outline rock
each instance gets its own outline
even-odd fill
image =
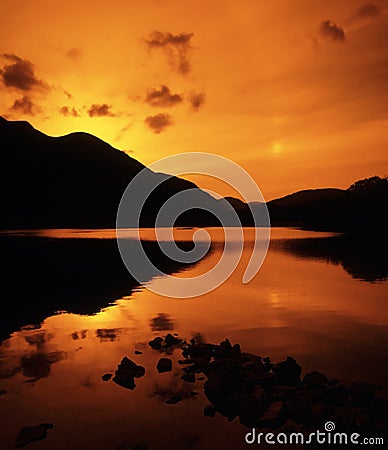
[[[214,352],[217,346],[216,346],[212,344],[202,343],[197,343],[199,344],[194,344],[188,347],[186,351],[188,355],[192,358],[205,357],[210,357],[214,355]]]
[[[236,391],[241,384],[240,368],[239,363],[232,359],[219,359],[209,364],[208,368],[206,369],[205,374],[208,378],[206,382],[204,383],[205,393],[212,403],[216,403],[216,399],[221,400],[224,396]]]
[[[5,389],[0,389],[0,396],[5,395],[7,392]]]
[[[310,406],[310,413],[311,417],[319,423],[323,421],[327,420],[328,417],[331,409],[328,405],[322,402],[317,402],[319,403],[315,403]]]
[[[157,364],[157,371],[160,373],[168,372],[172,371],[172,360],[168,358],[160,358],[160,359]]]
[[[216,413],[216,407],[213,405],[209,405],[204,408],[204,416],[207,417],[214,417]]]
[[[260,417],[259,422],[263,423],[264,422],[273,422],[277,420],[281,413],[283,409],[283,402],[279,401],[275,401],[277,402],[272,403],[265,413]]]
[[[121,373],[123,374],[118,374],[113,377],[112,381],[114,382],[120,386],[130,390],[134,390],[136,386],[134,378],[132,375],[125,373]]]
[[[258,418],[262,415],[264,410],[263,404],[254,397],[250,395],[250,397],[243,398],[240,400],[236,401],[236,405],[238,412],[239,419],[241,424],[247,427],[252,428],[256,426],[258,422]]]
[[[110,380],[112,378],[113,374],[109,373],[107,373],[101,376],[103,382],[104,380],[105,382]]]
[[[302,423],[309,416],[310,412],[310,405],[313,400],[312,396],[310,392],[301,392],[285,403],[286,414],[287,418],[291,419],[297,423]]]
[[[161,337],[157,337],[152,340],[148,342],[148,344],[152,349],[156,350],[160,350],[162,347],[163,339]]]
[[[168,404],[175,404],[183,400],[182,396],[179,394],[177,394],[172,397],[165,400],[165,403]]]
[[[336,425],[336,428],[347,431],[354,431],[361,426],[367,421],[367,417],[359,408],[345,407],[337,406],[332,412],[330,418]]]
[[[136,355],[140,355],[143,353],[141,351],[137,350],[135,350],[134,353]]]
[[[117,369],[113,378],[113,382],[114,382],[124,388],[132,390],[136,387],[135,383],[134,378],[139,378],[145,375],[145,368],[137,364],[126,357],[124,357],[120,363]]]
[[[263,403],[265,398],[265,392],[263,388],[255,388],[251,393],[251,394],[255,399],[261,403]]]
[[[230,357],[234,355],[230,341],[227,338],[226,340],[221,342],[215,352],[215,358],[218,359],[222,359]]]
[[[380,390],[384,388],[381,386],[376,385],[368,383],[354,383],[348,382],[350,383],[341,383],[341,388],[342,388],[351,393],[366,394],[370,394],[378,390]]]
[[[178,360],[178,364],[182,365],[186,365],[193,364],[194,362],[194,360],[192,359],[185,359],[183,360]]]
[[[272,370],[276,374],[278,383],[292,386],[300,383],[300,377],[302,370],[301,366],[297,363],[295,359],[289,356],[288,356],[286,360],[279,363],[273,366]]]
[[[28,426],[21,429],[16,439],[15,446],[17,448],[23,447],[33,442],[45,439],[47,436],[47,430],[53,428],[53,424],[49,423],[43,423],[37,426]]]
[[[310,388],[321,387],[326,387],[328,383],[328,378],[322,373],[317,371],[313,371],[305,375],[303,379],[302,384],[306,385]]]
[[[193,371],[198,373],[203,372],[206,370],[210,362],[211,357],[209,356],[202,356],[195,358],[193,366]]]
[[[182,340],[175,337],[171,334],[167,334],[166,338],[165,339],[165,344],[167,348],[169,348],[177,345],[181,343],[182,341]]]
[[[194,373],[188,373],[190,374],[186,374],[182,376],[181,375],[181,379],[185,381],[190,383],[194,383],[196,379]]]
[[[139,378],[145,375],[145,368],[141,366],[136,364],[135,362],[131,360],[126,357],[124,357],[119,365],[117,370],[116,373],[117,375],[117,372],[123,373],[127,373],[131,374],[134,378]]]

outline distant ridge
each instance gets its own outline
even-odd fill
[[[50,137],[39,131],[26,121],[9,121],[0,116],[0,204],[1,208],[0,229],[51,228],[114,228],[118,206],[123,193],[129,183],[145,166],[135,159],[98,138],[86,133],[78,132],[59,137]],[[300,191],[271,201],[267,203],[272,225],[279,226],[298,226],[315,229],[350,230],[387,226],[386,211],[388,196],[388,182],[386,178],[374,177],[354,183],[348,190],[331,188]],[[225,209],[225,201],[217,200],[187,180],[149,171],[150,179],[163,181],[147,201],[141,219],[141,226],[154,227],[156,214],[165,201],[175,194],[190,189],[187,204],[198,204],[220,211]],[[176,223],[177,226],[220,226],[219,221],[205,211],[195,208],[180,216]],[[251,209],[256,211],[265,206],[260,203],[247,204],[232,197],[225,197],[227,201],[236,212],[244,226],[253,226]]]
[[[94,136],[86,133],[79,132],[59,137],[50,137],[36,130],[27,122],[11,121],[1,118],[0,123],[1,166],[0,189],[0,199],[2,211],[0,219],[0,228],[7,229],[61,227],[89,227],[93,228],[108,227],[115,227],[117,209],[124,190],[136,174],[147,168],[138,161]],[[170,197],[178,192],[189,189],[193,190],[191,194],[197,202],[218,204],[215,199],[197,187],[194,183],[175,177],[170,177],[152,194],[142,218],[141,226],[153,226],[156,214],[163,203]],[[187,219],[193,225],[217,224],[207,213],[197,213],[181,220],[183,225]],[[150,172],[150,177],[160,180],[167,179],[166,175]]]

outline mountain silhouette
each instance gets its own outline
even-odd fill
[[[223,225],[236,225],[231,213],[235,210],[243,226],[254,226],[253,215],[258,218],[267,205],[272,226],[298,226],[311,229],[332,230],[361,230],[373,227],[383,228],[388,225],[385,210],[388,198],[388,182],[386,178],[373,177],[358,181],[346,190],[329,188],[301,191],[270,201],[266,205],[258,202],[247,204],[240,200],[232,197],[217,200],[190,181],[151,171],[138,161],[94,136],[80,132],[58,137],[50,137],[33,128],[27,121],[8,121],[0,116],[1,169],[0,186],[0,199],[2,211],[0,222],[0,229],[53,228],[115,228],[118,205],[125,190],[135,176],[141,172],[145,174],[142,180],[145,188],[162,182],[148,197],[140,216],[140,226],[153,228],[158,213],[165,202],[183,191],[186,195],[180,200],[179,207],[188,208],[175,222],[175,226],[220,226],[220,221],[209,210],[224,218]],[[135,213],[133,218],[129,207],[127,226],[138,226]],[[161,221],[160,225],[171,225]]]
[[[300,226],[304,228],[313,229],[339,231],[361,231],[373,228],[384,229],[388,226],[388,221],[385,210],[388,199],[388,178],[372,177],[354,183],[346,190],[330,188],[325,189],[303,190],[269,202],[267,204],[273,226]]]
[[[0,225],[2,229],[75,227],[114,228],[116,223],[116,215],[119,203],[125,189],[132,179],[141,171],[146,171],[142,181],[162,182],[148,198],[141,216],[141,226],[153,226],[158,212],[167,199],[180,192],[187,191],[185,205],[196,204],[213,209],[221,208],[220,203],[193,183],[183,179],[153,172],[136,160],[99,139],[89,134],[79,132],[60,137],[50,137],[34,129],[27,121],[9,121],[0,117],[1,168],[0,187],[0,197],[2,210]],[[215,225],[220,224],[211,214],[195,209],[182,215],[176,225]]]

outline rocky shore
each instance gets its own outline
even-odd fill
[[[321,372],[315,371],[303,374],[302,368],[292,356],[274,364],[269,357],[263,357],[242,351],[239,344],[232,345],[227,339],[219,344],[206,343],[196,338],[187,342],[170,333],[164,337],[157,337],[148,343],[153,350],[163,355],[155,368],[149,369],[161,373],[171,371],[173,367],[173,360],[165,357],[177,350],[183,354],[176,367],[182,372],[181,379],[186,383],[196,383],[197,389],[200,381],[209,404],[204,409],[204,415],[210,417],[220,414],[231,421],[238,417],[241,424],[250,428],[279,430],[292,432],[296,431],[304,433],[321,428],[326,421],[333,421],[337,430],[372,434],[386,437],[388,428],[387,412],[388,402],[381,393],[382,387],[367,383],[349,383],[330,378]],[[143,376],[146,369],[125,357],[116,370],[113,381],[129,389],[135,389],[134,379]],[[164,401],[168,404],[174,404],[185,399],[177,393]]]

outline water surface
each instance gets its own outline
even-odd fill
[[[45,316],[43,308],[39,321],[31,320],[30,326],[14,330],[0,345],[0,388],[7,391],[0,399],[0,448],[13,449],[17,433],[23,426],[49,422],[55,424],[46,440],[31,444],[32,449],[108,449],[129,448],[134,442],[146,440],[152,449],[229,449],[246,448],[243,439],[246,429],[236,421],[230,423],[223,417],[208,418],[203,416],[203,409],[208,403],[202,391],[202,380],[192,384],[181,381],[180,365],[174,363],[172,374],[157,374],[155,367],[161,355],[148,346],[147,342],[154,337],[173,332],[186,339],[199,334],[205,340],[218,343],[228,337],[233,343],[238,342],[244,351],[271,357],[275,362],[291,355],[300,363],[304,371],[319,370],[331,377],[357,381],[363,380],[386,385],[388,341],[387,269],[384,246],[343,236],[289,229],[273,229],[270,250],[258,275],[247,285],[242,285],[242,276],[251,253],[252,230],[245,230],[247,244],[236,272],[219,288],[201,297],[189,299],[173,299],[159,296],[144,288],[128,288],[129,294],[117,299],[113,284],[111,301],[94,315],[74,314],[75,309]],[[138,380],[135,391],[126,390],[112,382],[101,382],[101,375],[116,369],[124,355],[146,367],[146,375]],[[44,238],[55,239],[115,239],[115,230],[29,230],[15,233],[28,239]],[[196,265],[184,269],[179,276],[194,276],[207,270],[218,260],[223,247],[221,230],[210,230],[215,245],[213,251]],[[165,396],[175,392],[182,393],[184,401],[174,405],[164,404]],[[193,229],[175,230],[175,236],[182,241],[190,239]],[[152,239],[152,230],[142,230],[142,239]],[[23,286],[18,295],[28,296],[28,286]],[[161,278],[150,278],[150,285],[163,282]],[[175,361],[181,357],[177,349],[171,356]],[[78,297],[74,309],[82,300],[82,293]],[[134,355],[135,349],[142,351],[141,355]],[[2,306],[7,309],[7,298]],[[33,302],[39,301],[34,293]],[[17,295],[11,301],[18,302]]]

